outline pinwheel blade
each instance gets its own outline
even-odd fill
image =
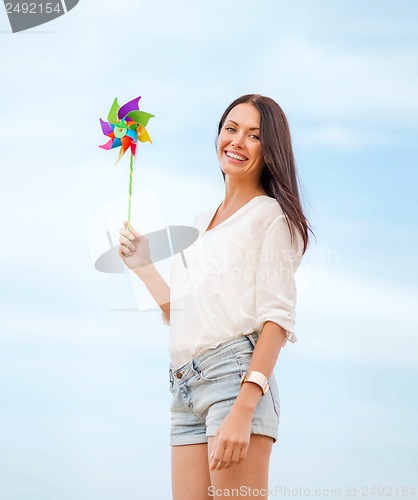
[[[120,139],[115,137],[113,140],[112,147],[112,149],[119,147],[123,144],[122,143]]]
[[[98,146],[103,149],[108,150],[112,149],[113,139],[110,139],[106,144],[102,145]]]
[[[134,130],[130,129],[130,131],[129,129],[126,135],[127,136],[131,137],[134,141],[137,141],[138,137],[136,130]]]
[[[123,156],[125,152],[124,152],[123,148],[120,148],[120,149],[117,161],[115,162],[115,166],[118,163]]]
[[[135,142],[134,141],[131,145],[131,153],[134,157],[134,162],[136,159],[138,147],[137,149],[137,143]]]
[[[118,112],[118,116],[119,120],[124,119],[128,113],[133,111],[135,110],[139,110],[139,101],[142,97],[140,96],[136,98],[123,105],[119,110]]]
[[[128,115],[128,116],[141,125],[145,127],[146,127],[150,118],[156,116],[149,113],[142,111],[131,111]]]
[[[133,140],[129,137],[126,136],[121,139],[122,143],[122,148],[125,153],[130,146],[132,141]]]
[[[118,112],[120,108],[117,98],[115,98],[111,108],[108,115],[108,121],[112,124],[114,124],[118,122]]]
[[[100,118],[101,127],[104,134],[104,135],[108,135],[113,132],[113,127],[109,124],[111,123],[106,122],[101,119]]]
[[[144,126],[139,125],[137,131],[138,136],[138,140],[143,143],[144,142],[148,142],[152,143],[152,141],[147,131]]]

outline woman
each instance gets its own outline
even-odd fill
[[[196,217],[194,226],[200,231],[197,240],[183,252],[174,256],[171,263],[171,291],[152,263],[146,239],[124,221],[124,228],[120,230],[120,257],[142,279],[162,309],[163,321],[170,326],[170,389],[172,393],[171,414],[172,486],[174,500],[196,500],[233,495],[233,488],[247,498],[267,497],[269,462],[273,443],[277,440],[280,412],[278,388],[273,370],[281,349],[287,341],[296,342],[294,330],[296,297],[294,274],[308,245],[308,230],[312,232],[302,210],[288,124],[282,109],[270,98],[253,94],[236,99],[224,112],[218,127],[217,153],[225,185],[225,198],[218,207]]]

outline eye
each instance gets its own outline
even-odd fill
[[[233,127],[225,127],[225,131],[226,130],[229,132],[234,132],[235,130],[235,128]]]
[[[258,135],[252,134],[250,137],[255,140],[258,141],[260,140],[260,137]]]

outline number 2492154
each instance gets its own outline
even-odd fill
[[[7,14],[17,13],[22,14],[40,14],[44,13],[48,14],[53,13],[62,13],[62,7],[60,2],[54,3],[49,2],[43,3],[24,3],[18,3],[14,5],[10,3],[6,3],[6,8]]]

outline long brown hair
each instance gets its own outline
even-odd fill
[[[218,137],[229,112],[236,106],[243,103],[251,103],[257,108],[260,114],[260,141],[264,165],[260,179],[263,187],[267,194],[277,200],[285,215],[292,239],[293,237],[293,226],[298,230],[304,240],[303,254],[307,250],[309,237],[308,230],[314,235],[303,212],[299,191],[299,183],[292,146],[288,121],[281,107],[271,98],[257,94],[247,94],[237,99],[230,104],[222,115],[218,128]],[[223,177],[225,182],[225,173],[221,170]]]

